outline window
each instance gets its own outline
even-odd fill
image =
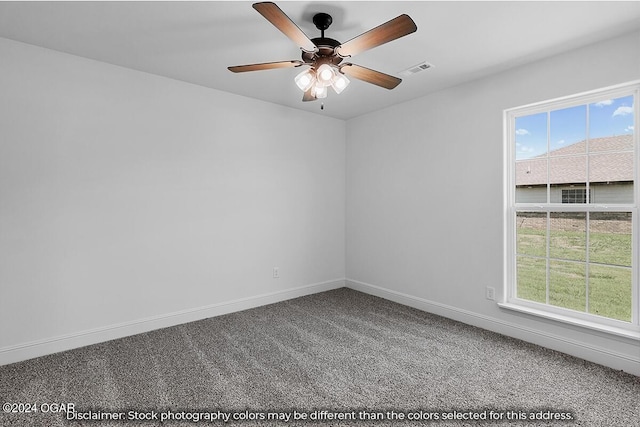
[[[640,87],[639,81],[615,87],[512,109],[505,111],[506,175],[506,300],[502,306],[608,331],[637,336],[640,331],[639,308],[640,304],[638,252],[640,245],[638,234],[638,202],[640,198],[638,179],[640,146],[635,128],[638,118],[637,104]]]
[[[586,188],[570,188],[568,189],[562,189],[562,203],[587,203]]]

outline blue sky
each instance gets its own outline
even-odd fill
[[[581,105],[565,109],[551,111],[549,117],[546,112],[517,118],[515,123],[516,133],[516,159],[520,160],[537,156],[547,152],[547,147],[551,150],[558,149],[586,139],[587,125],[587,105]],[[595,103],[589,104],[589,137],[593,138],[634,133],[633,112],[633,96],[627,96],[622,98],[608,99]],[[547,145],[547,127],[549,123],[549,144]]]

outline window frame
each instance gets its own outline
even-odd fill
[[[634,127],[640,123],[639,105],[640,97],[640,79],[631,82],[508,109],[503,111],[504,138],[504,234],[504,281],[503,298],[497,303],[500,307],[604,332],[612,334],[640,340],[640,263],[638,259],[640,247],[638,206],[640,202],[640,138],[638,130],[634,128],[633,134],[634,160],[634,176],[633,203],[606,204],[596,203],[552,203],[550,199],[550,185],[547,181],[547,201],[530,203],[516,202],[516,157],[515,124],[517,118],[581,105],[590,104],[606,99],[633,96],[634,114]],[[522,299],[516,296],[517,288],[516,278],[517,270],[517,243],[516,216],[518,212],[544,212],[548,215],[554,212],[632,212],[632,261],[631,322],[623,321],[588,313]]]

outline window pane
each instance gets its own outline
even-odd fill
[[[550,169],[549,178],[551,186],[551,193],[550,203],[565,203],[561,198],[562,189],[579,187],[586,191],[587,167],[587,161],[586,156],[574,156],[570,157],[566,157],[550,158],[549,167]],[[582,203],[586,203],[584,200]]]
[[[536,212],[518,212],[516,215],[516,250],[518,254],[546,257],[546,246],[547,214]]]
[[[594,193],[592,203],[633,203],[634,184],[633,157],[633,151],[627,152],[612,152],[596,154],[592,154],[589,158],[589,177],[590,187],[594,189]]]
[[[548,149],[547,134],[547,112],[515,118],[516,186],[516,203],[547,203],[547,184],[548,180],[547,165],[547,153]]]
[[[594,265],[590,265],[589,274],[589,311],[590,313],[615,319],[630,322],[631,318],[632,271],[628,268],[624,268]]]
[[[548,179],[547,172],[547,158],[542,159],[529,159],[516,162],[516,203],[547,203],[547,183]]]
[[[602,213],[591,213],[589,224],[589,256],[590,262],[615,265],[626,266],[630,267],[632,264],[632,214],[625,212],[604,212]]]
[[[550,147],[549,156],[561,156],[579,154],[584,154],[586,150],[586,104],[559,110],[550,111],[550,138],[549,145]]]
[[[589,177],[590,187],[594,190],[592,203],[633,203],[634,172],[633,167],[634,163],[633,138],[634,128],[633,95],[619,98],[607,99],[589,105],[589,128],[590,138],[588,144],[588,150],[591,154],[589,161]]]
[[[515,119],[515,130],[516,160],[528,159],[547,154],[547,112],[537,114],[519,117]]]
[[[551,184],[584,184],[586,181],[586,156],[574,156],[570,157],[550,158],[550,170],[549,179]]]
[[[586,261],[586,213],[560,213],[554,212],[550,214],[550,257],[571,260]]]
[[[549,290],[549,303],[556,306],[581,311],[586,311],[586,264],[580,263],[557,261],[550,261]]]
[[[517,256],[517,297],[523,299],[542,303],[546,303],[546,260],[542,259],[523,256]]]
[[[619,97],[621,98],[606,99],[589,105],[589,152],[604,151],[616,151],[633,148],[633,142],[631,138],[608,138],[615,136],[628,136],[633,134],[634,125],[633,104],[633,96]]]

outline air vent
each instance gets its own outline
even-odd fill
[[[433,65],[426,62],[422,62],[398,73],[398,75],[405,77],[410,76],[415,74],[426,70],[433,67]]]

